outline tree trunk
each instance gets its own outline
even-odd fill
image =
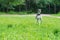
[[[56,4],[54,4],[54,13],[56,13]]]
[[[49,5],[49,15],[50,13],[50,3]]]

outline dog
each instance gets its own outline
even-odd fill
[[[39,25],[42,21],[41,16],[41,10],[39,9],[37,14],[36,17],[37,22]]]

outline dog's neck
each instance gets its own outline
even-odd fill
[[[37,16],[40,15],[42,14],[37,14]]]

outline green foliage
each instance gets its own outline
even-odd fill
[[[60,5],[60,0],[53,0],[53,4],[58,5]]]
[[[13,4],[14,6],[24,4],[25,0],[15,0]]]
[[[32,10],[33,12],[36,12],[37,10],[38,9],[41,8],[42,10],[47,10],[47,9],[50,10],[51,13],[55,12],[56,13],[56,10],[58,10],[59,12],[60,8],[57,7],[57,6],[60,6],[60,0],[0,0],[0,10],[2,10],[2,11],[7,11],[8,12],[7,10],[14,10],[14,11],[17,10],[18,11],[18,10],[20,11],[19,9],[23,9],[23,11],[25,11],[28,10],[29,11]],[[43,11],[47,13],[47,11]],[[47,8],[50,7],[50,9]],[[54,9],[51,8],[53,7]],[[22,7],[21,5],[23,5]],[[58,9],[55,8],[58,8]],[[19,6],[20,5],[20,6]],[[52,6],[51,6],[52,5]],[[4,9],[5,9],[5,10]],[[51,10],[50,9],[51,9]],[[52,10],[52,11],[51,10]],[[54,10],[55,10],[55,11]]]
[[[5,5],[3,4],[7,5],[11,4],[12,5],[17,5],[22,4],[26,1],[24,0],[0,0],[0,4]]]
[[[0,8],[5,8],[10,9],[14,9],[13,6],[15,6],[19,5],[24,4],[25,0],[0,0],[0,6],[1,4]]]

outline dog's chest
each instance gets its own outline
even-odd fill
[[[41,16],[39,15],[37,15],[37,18],[41,18]]]

